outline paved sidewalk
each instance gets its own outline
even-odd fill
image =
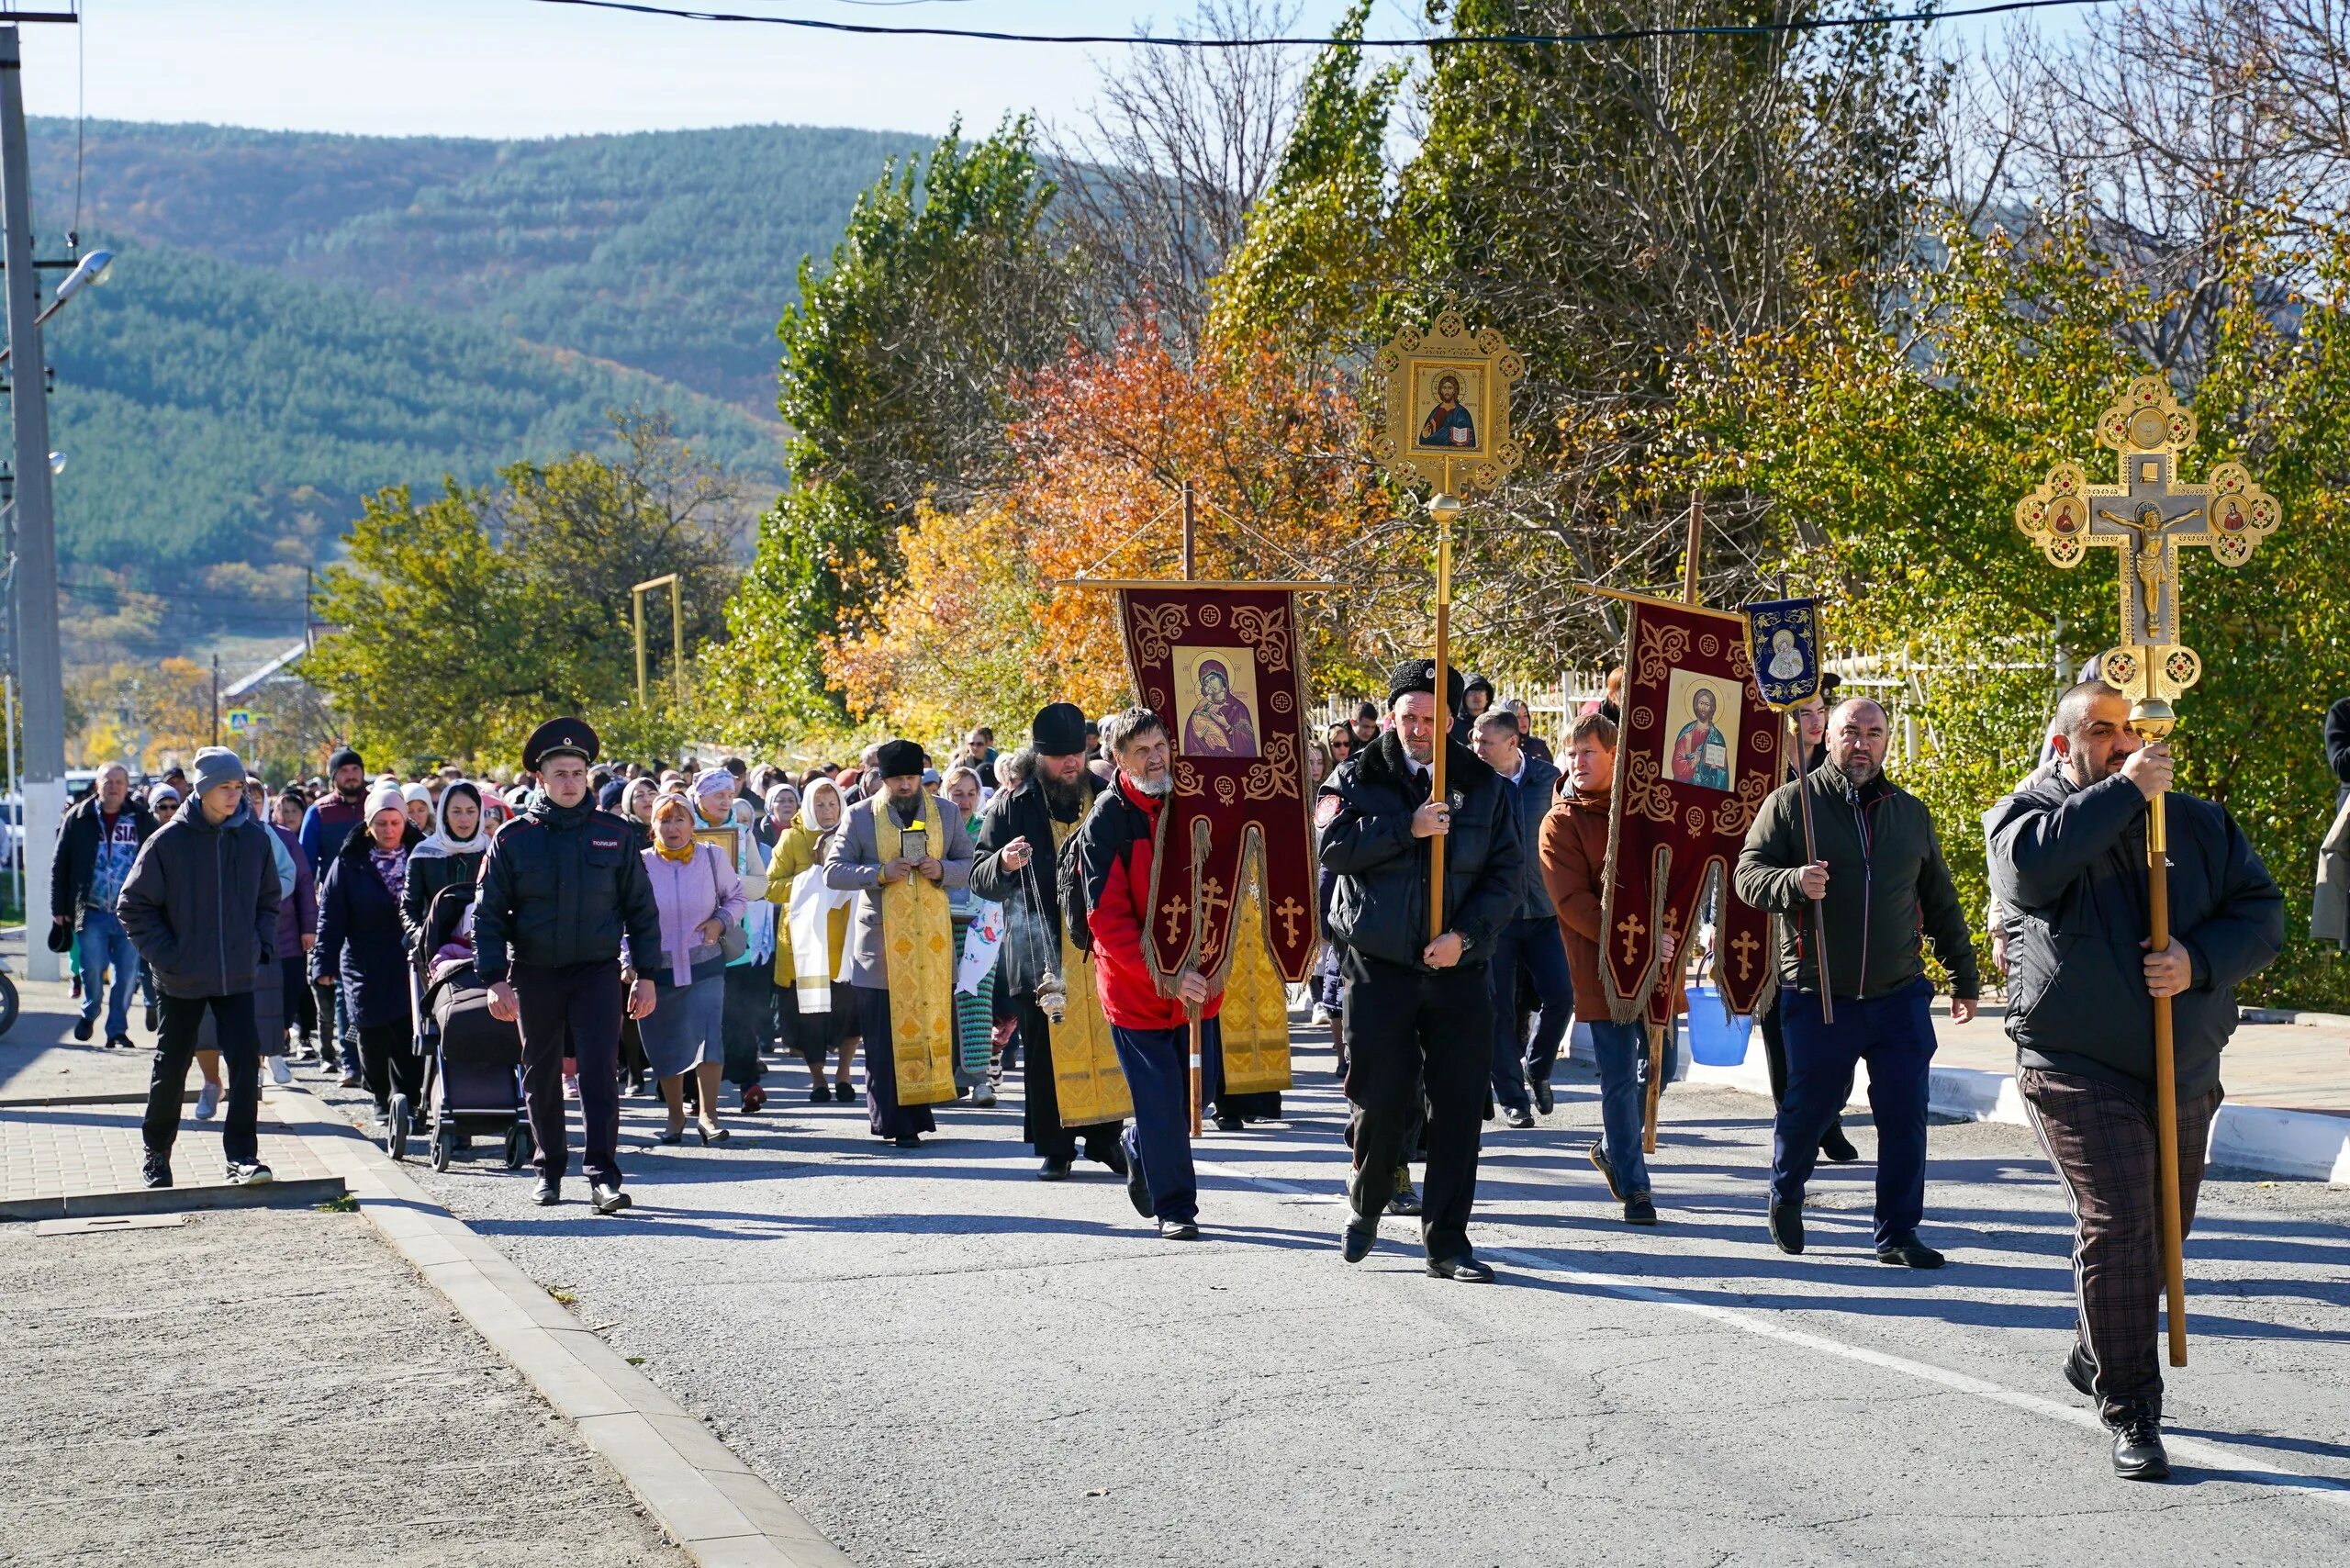
[[[2296,1110],[2321,1110],[2350,1116],[2350,1028],[2335,1025],[2241,1022],[2222,1056],[2223,1074],[2231,1104]],[[2005,1032],[2005,1004],[1988,1002],[1975,1022],[1957,1026],[1948,1017],[1946,1004],[1936,1008],[1937,1064],[2001,1073],[2014,1072],[2015,1047]]]
[[[106,1049],[95,1038],[87,1046],[72,1041],[71,1029],[78,1010],[65,982],[40,982],[25,979],[17,953],[9,956],[21,1002],[18,1019],[0,1043],[0,1103],[68,1096],[144,1094],[151,1070],[154,1036],[146,1031],[139,1009],[131,1010],[132,1049]]]
[[[0,1105],[0,1217],[8,1215],[8,1206],[32,1201],[146,1191],[141,1182],[143,1101],[48,1106]],[[219,1135],[226,1106],[206,1124],[186,1115],[173,1152],[173,1198],[157,1201],[187,1203],[190,1191],[227,1186]],[[329,1180],[331,1174],[303,1141],[282,1126],[265,1096],[259,1120],[260,1158],[279,1182]]]
[[[0,1562],[86,1568],[223,1563],[239,1568],[453,1568],[546,1562],[575,1568],[687,1568],[605,1462],[385,1246],[359,1214],[247,1209],[190,1215],[150,1228],[42,1235],[52,1226],[0,1225],[0,1299],[9,1303],[0,1373],[9,1390],[9,1484],[0,1495]]]

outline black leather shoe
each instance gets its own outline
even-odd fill
[[[1132,1205],[1139,1216],[1148,1219],[1154,1215],[1155,1211],[1145,1173],[1139,1161],[1130,1159],[1125,1177],[1126,1190]]]
[[[1350,1220],[1342,1232],[1342,1260],[1348,1263],[1360,1262],[1374,1248],[1379,1238],[1376,1224],[1366,1224],[1359,1220]]]
[[[1612,1197],[1619,1203],[1627,1201],[1628,1195],[1621,1189],[1617,1175],[1602,1144],[1595,1141],[1589,1146],[1587,1153],[1590,1161],[1602,1176]]]
[[[2065,1359],[2063,1371],[2067,1383],[2077,1392],[2093,1402],[2098,1401],[2099,1397],[2094,1387],[2094,1373],[2082,1353],[2082,1348],[2077,1341]]]
[[[1122,1147],[1113,1141],[1102,1154],[1087,1156],[1097,1159],[1116,1176],[1125,1177],[1128,1171],[1128,1160]]]
[[[591,1206],[597,1215],[612,1215],[632,1206],[632,1199],[626,1192],[616,1186],[595,1184],[591,1186]]]
[[[2149,1405],[2138,1404],[2118,1418],[2109,1418],[2106,1424],[2113,1433],[2112,1462],[2116,1475],[2127,1480],[2156,1481],[2168,1479],[2170,1473],[2166,1452],[2162,1441],[2158,1418]]]
[[[1553,1113],[1555,1103],[1554,1095],[1550,1083],[1546,1081],[1536,1081],[1528,1084],[1536,1111],[1539,1114],[1546,1116]]]
[[[1066,1180],[1071,1172],[1071,1159],[1057,1157],[1047,1157],[1042,1163],[1036,1174],[1039,1181],[1057,1182]]]
[[[1839,1126],[1832,1126],[1822,1135],[1819,1144],[1821,1153],[1830,1161],[1837,1163],[1850,1163],[1859,1159],[1859,1152]]]
[[[1219,1114],[1214,1120],[1214,1125],[1219,1132],[1229,1133],[1237,1133],[1244,1130],[1246,1125],[1240,1116],[1229,1114]]]
[[[1505,1111],[1505,1118],[1507,1125],[1514,1128],[1526,1129],[1535,1126],[1534,1114],[1529,1108],[1522,1106],[1512,1106]]]
[[[86,1042],[92,1038],[95,1031],[95,1021],[87,1017],[77,1017],[73,1026],[73,1036],[77,1042]]]
[[[1472,1256],[1465,1254],[1455,1258],[1441,1260],[1430,1259],[1426,1267],[1429,1275],[1462,1282],[1491,1282],[1494,1277],[1493,1271]]]
[[[1790,1255],[1799,1255],[1805,1250],[1805,1236],[1799,1205],[1773,1203],[1768,1209],[1768,1228],[1772,1238],[1782,1252]]]
[[[1657,1213],[1650,1193],[1639,1192],[1633,1194],[1624,1202],[1624,1217],[1627,1223],[1640,1226],[1655,1226],[1658,1222]]]
[[[532,1200],[539,1206],[554,1206],[561,1201],[559,1183],[556,1180],[543,1177],[535,1184]]]
[[[902,1149],[912,1149],[922,1148],[920,1136],[912,1134],[898,1135],[893,1140],[893,1147]]]
[[[1938,1269],[1943,1266],[1945,1259],[1942,1253],[1923,1244],[1913,1234],[1876,1248],[1876,1260],[1885,1264],[1923,1270]]]

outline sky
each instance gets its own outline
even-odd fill
[[[274,129],[509,138],[780,122],[939,134],[957,114],[967,128],[990,129],[1006,113],[1035,110],[1049,121],[1071,120],[1092,96],[1097,62],[1118,55],[1121,46],[1046,46],[944,39],[855,38],[794,29],[604,12],[532,0],[79,0],[83,24],[23,27],[27,106],[33,114],[230,124]],[[1186,0],[670,0],[716,9],[859,22],[1124,35],[1147,23],[1169,32],[1193,11]],[[1371,36],[1417,36],[1419,0],[1378,0]],[[1295,0],[1298,31],[1319,36],[1346,8],[1345,0]],[[60,9],[69,0],[0,0],[0,9]],[[1947,37],[1983,37],[1994,20],[1953,24]],[[2056,28],[2074,13],[2046,13]]]

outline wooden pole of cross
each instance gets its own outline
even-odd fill
[[[2177,482],[2178,458],[2196,440],[2195,416],[2177,402],[2164,376],[2138,377],[2098,421],[2098,439],[2119,455],[2119,483],[2092,485],[2079,464],[2060,463],[2016,509],[2017,526],[2059,567],[2077,566],[2092,547],[2113,547],[2121,561],[2121,643],[2101,655],[2100,678],[2132,700],[2132,728],[2150,740],[2167,738],[2177,722],[2172,702],[2200,679],[2201,661],[2179,638],[2180,551],[2205,546],[2221,565],[2239,567],[2282,521],[2282,509],[2238,463],[2221,463],[2199,486]],[[2152,1001],[2162,1252],[2170,1365],[2187,1365],[2182,1216],[2172,1010],[2169,997]],[[2159,794],[2149,802],[2146,834],[2150,950],[2159,952],[2170,946],[2165,801]]]

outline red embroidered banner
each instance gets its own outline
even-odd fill
[[[1615,1020],[1664,1023],[1672,1016],[1673,988],[1659,984],[1666,968],[1658,952],[1660,932],[1686,940],[1709,868],[1722,868],[1722,896],[1716,930],[1716,981],[1730,1011],[1751,1014],[1768,991],[1770,934],[1767,916],[1737,900],[1731,884],[1738,853],[1755,813],[1778,780],[1779,723],[1753,687],[1743,618],[1697,608],[1639,602],[1631,605],[1610,829],[1607,884],[1604,897],[1602,970]]]
[[[1118,593],[1119,621],[1134,689],[1167,726],[1174,756],[1175,790],[1160,818],[1154,847],[1149,955],[1163,982],[1191,964],[1219,981],[1231,963],[1233,921],[1247,855],[1261,856],[1264,929],[1277,968],[1286,981],[1304,981],[1312,969],[1317,940],[1311,806],[1315,787],[1304,741],[1306,676],[1293,590],[1280,587],[1236,587],[1170,582],[1163,587],[1122,587]]]

